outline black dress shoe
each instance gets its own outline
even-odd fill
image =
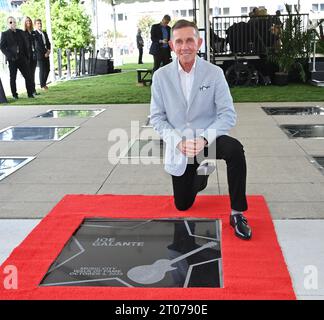
[[[34,95],[28,95],[28,98],[35,98]]]
[[[13,96],[13,99],[18,100],[18,95],[14,95],[16,96]]]
[[[232,227],[233,227],[235,231],[235,235],[240,238],[244,240],[248,240],[251,238],[252,234],[252,233],[251,229],[247,223],[247,219],[242,215],[244,214],[236,214],[230,216],[230,223]]]
[[[202,191],[207,187],[208,181],[209,176],[205,176],[202,178],[204,178],[198,190],[198,192]]]

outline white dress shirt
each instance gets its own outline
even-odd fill
[[[183,155],[177,147],[178,143],[184,138],[191,138],[192,131],[189,137],[188,126],[188,122],[193,130],[203,130],[202,133],[196,131],[198,135],[203,137],[211,144],[215,141],[217,137],[228,134],[230,129],[235,125],[236,118],[236,114],[228,85],[225,78],[223,70],[219,67],[197,57],[196,60],[194,80],[191,91],[190,99],[188,104],[184,94],[181,94],[182,89],[182,85],[180,80],[178,59],[157,70],[153,75],[151,102],[150,109],[151,118],[150,122],[155,130],[157,131],[166,144],[164,164],[165,170],[172,175],[181,176],[185,172],[187,163],[187,157]]]
[[[194,73],[196,65],[196,59],[189,73],[183,70],[182,65],[181,67],[180,63],[178,59],[178,71],[179,73],[182,90],[187,102],[187,104],[189,104],[189,100],[192,87],[194,79]]]
[[[46,49],[47,49],[45,36],[43,32],[39,30],[36,30],[41,34],[44,45]]]

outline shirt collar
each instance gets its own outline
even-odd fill
[[[192,74],[194,72],[196,65],[197,58],[196,56],[195,61],[189,73],[185,72],[182,67],[179,61],[179,59],[177,59],[178,69],[179,72],[182,73],[180,72],[187,74]]]

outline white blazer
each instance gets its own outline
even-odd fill
[[[154,73],[151,90],[150,121],[153,127],[159,134],[166,144],[166,149],[164,162],[166,171],[172,175],[181,176],[185,171],[188,161],[187,157],[181,153],[177,147],[178,143],[183,139],[188,139],[201,136],[208,140],[209,145],[213,143],[217,137],[228,134],[229,130],[236,124],[236,113],[234,109],[232,97],[222,69],[202,59],[197,57],[196,65],[194,73],[194,80],[188,104],[182,91],[178,67],[178,58],[171,63],[159,69]]]

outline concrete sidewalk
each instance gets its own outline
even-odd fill
[[[0,108],[0,129],[15,125],[23,126],[28,125],[77,125],[79,129],[61,141],[55,142],[0,142],[0,156],[37,156],[29,164],[0,182],[0,219],[0,230],[13,230],[21,221],[24,232],[8,250],[12,250],[38,220],[34,220],[24,227],[25,220],[12,220],[12,225],[6,219],[38,219],[44,217],[60,200],[66,194],[103,194],[107,193],[124,194],[172,194],[170,177],[164,172],[162,164],[142,165],[113,163],[108,162],[108,152],[116,141],[108,141],[108,135],[116,128],[123,129],[129,138],[121,142],[122,148],[126,148],[129,139],[138,137],[139,132],[131,133],[131,121],[138,120],[140,125],[144,125],[149,111],[149,105],[120,105],[92,106],[54,106],[63,109],[92,109],[105,107],[106,111],[95,118],[75,118],[55,119],[33,118],[38,114],[54,107],[50,106],[19,107],[8,106]],[[264,195],[274,220],[279,241],[281,245],[299,298],[315,298],[324,299],[324,286],[323,282],[324,258],[322,245],[324,238],[322,232],[324,225],[324,176],[311,162],[311,155],[324,155],[324,139],[289,139],[277,125],[284,124],[324,124],[324,116],[267,116],[260,106],[324,106],[324,103],[248,103],[235,105],[238,115],[238,122],[231,135],[238,138],[245,147],[248,167],[247,193]],[[217,173],[210,177],[208,188],[201,194],[227,194],[226,167],[224,161],[217,161]],[[304,288],[304,281],[309,265],[317,267],[319,281],[317,290]],[[149,129],[141,132],[140,136],[149,135],[158,137]],[[1,236],[0,246],[4,247],[8,243],[8,239]],[[14,235],[8,231],[12,240]]]

